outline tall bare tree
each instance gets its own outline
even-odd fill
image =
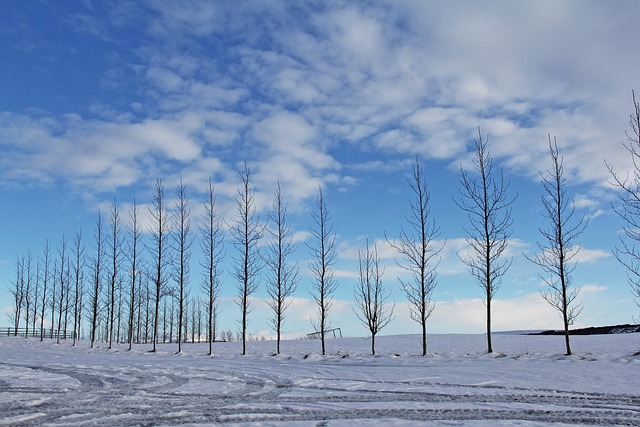
[[[54,258],[54,264],[52,274],[52,282],[51,293],[49,298],[49,302],[51,314],[51,327],[50,332],[51,330],[50,338],[53,339],[53,335],[55,323],[56,305],[57,301],[58,289],[58,260]]]
[[[549,222],[549,227],[545,229],[539,228],[543,241],[538,243],[539,253],[528,259],[542,269],[540,277],[549,288],[541,293],[544,299],[561,314],[563,322],[566,351],[566,355],[572,355],[568,330],[582,310],[582,306],[577,302],[578,290],[572,286],[572,273],[577,265],[574,259],[580,248],[574,241],[583,233],[588,223],[585,217],[575,218],[575,205],[572,198],[568,197],[566,193],[566,183],[563,174],[563,160],[560,155],[555,137],[552,142],[549,134],[549,151],[552,162],[552,167],[546,174],[540,173],[544,189],[544,193],[541,199],[544,208],[543,215]]]
[[[399,279],[401,286],[407,297],[410,307],[412,319],[421,325],[422,356],[427,355],[427,321],[435,307],[431,296],[436,285],[437,269],[440,260],[439,255],[445,244],[438,244],[439,228],[431,217],[430,208],[430,196],[424,172],[416,156],[411,176],[407,181],[414,197],[410,201],[410,212],[406,219],[408,229],[402,226],[398,240],[392,240],[387,238],[387,242],[401,255],[401,261],[397,261],[398,266],[407,271],[411,277],[406,280]]]
[[[139,344],[145,342],[145,337],[144,332],[146,316],[146,308],[147,304],[146,299],[146,288],[145,283],[148,283],[148,276],[143,269],[139,269],[140,275],[139,273],[137,280],[136,298],[134,342]]]
[[[134,338],[134,324],[136,304],[140,304],[136,297],[139,292],[136,288],[136,281],[140,281],[141,271],[140,248],[140,244],[142,233],[141,225],[138,216],[138,206],[134,197],[133,204],[129,211],[130,220],[130,224],[128,228],[129,258],[130,265],[129,272],[130,287],[129,291],[129,301],[128,338],[129,350],[132,349]]]
[[[217,336],[218,331],[217,326],[218,328],[218,318],[219,314],[221,311],[220,305],[215,303],[214,307],[212,319],[212,324],[209,330],[208,334],[211,334],[214,343],[216,341],[218,334]],[[212,333],[211,331],[212,328]]]
[[[198,331],[198,326],[200,315],[201,315],[200,302],[199,298],[195,297],[191,301],[191,342],[194,343],[196,342],[196,335],[199,343],[200,337]]]
[[[631,171],[625,174],[621,174],[615,171],[613,164],[605,162],[612,178],[611,183],[619,189],[618,196],[621,205],[612,205],[615,212],[623,221],[624,236],[620,236],[620,241],[614,250],[614,254],[618,260],[626,269],[628,281],[637,304],[640,309],[640,246],[640,208],[640,105],[636,99],[634,90],[632,91],[633,111],[629,118],[630,131],[625,132],[627,140],[623,145],[630,158],[631,164]]]
[[[159,321],[160,308],[161,300],[166,289],[168,279],[166,269],[169,260],[167,250],[167,244],[170,231],[170,217],[165,204],[164,187],[161,180],[157,179],[155,184],[152,202],[152,207],[149,208],[151,222],[150,226],[151,242],[149,250],[152,257],[152,269],[151,274],[152,280],[155,286],[153,299],[154,305],[153,338],[153,352],[157,351]]]
[[[8,289],[13,298],[13,303],[12,312],[8,314],[14,325],[14,336],[17,336],[19,327],[22,309],[24,304],[25,294],[25,283],[24,260],[24,255],[17,257],[16,264],[16,276],[14,283],[10,285]]]
[[[67,253],[67,244],[66,237],[63,235],[60,248],[58,249],[60,261],[59,281],[58,308],[57,340],[58,345],[60,343],[60,339],[62,323],[63,309],[64,303],[69,287],[69,261]]]
[[[298,264],[290,262],[290,258],[294,253],[296,249],[293,238],[291,227],[288,222],[288,206],[283,200],[280,184],[278,180],[272,206],[272,210],[269,214],[269,219],[272,227],[267,229],[271,237],[264,259],[268,270],[266,289],[269,296],[268,303],[273,313],[270,322],[277,336],[276,348],[279,355],[280,353],[281,333],[286,310],[290,305],[298,283]]]
[[[33,308],[33,294],[32,296],[34,279],[33,274],[33,258],[32,253],[28,250],[26,257],[25,263],[25,267],[24,292],[24,304],[25,312],[24,310],[25,326],[25,336],[28,337],[29,335],[29,324],[31,311]]]
[[[467,235],[466,241],[470,248],[470,253],[461,259],[467,266],[483,293],[482,297],[486,310],[487,352],[493,353],[491,329],[492,315],[492,301],[501,284],[501,280],[511,265],[512,259],[504,259],[503,254],[507,248],[508,240],[512,232],[512,223],[511,206],[516,198],[508,196],[509,183],[504,181],[502,170],[496,173],[492,157],[487,148],[488,137],[484,139],[478,126],[478,139],[474,140],[475,146],[475,155],[471,174],[460,165],[460,199],[454,202],[468,215],[469,225],[464,228]]]
[[[202,217],[203,223],[200,228],[201,246],[204,257],[201,263],[203,270],[203,281],[202,288],[205,294],[205,301],[207,320],[207,339],[209,347],[208,351],[208,355],[212,355],[212,344],[215,339],[215,316],[217,312],[217,308],[220,295],[220,263],[224,255],[223,244],[224,240],[221,217],[217,211],[215,191],[211,178],[209,178],[209,184],[206,199],[204,205],[205,211]]]
[[[356,308],[354,311],[358,318],[369,331],[371,335],[371,347],[372,355],[375,355],[375,341],[376,335],[394,319],[393,311],[395,305],[389,306],[389,299],[392,291],[384,289],[382,278],[384,273],[384,269],[380,264],[376,246],[371,250],[367,238],[365,250],[358,250],[359,264],[358,272],[360,276],[355,289],[355,300]]]
[[[135,335],[134,342],[138,343],[142,343],[144,340],[142,333],[143,329],[143,321],[145,317],[144,315],[143,308],[145,305],[146,298],[145,297],[145,289],[143,285],[143,277],[148,280],[148,276],[140,269],[140,273],[137,280],[138,280],[136,292],[137,296],[136,303],[136,312]],[[145,282],[149,282],[146,279]]]
[[[233,244],[238,251],[234,260],[234,277],[238,280],[236,302],[242,312],[241,324],[242,330],[242,355],[246,354],[247,327],[248,315],[251,309],[249,299],[258,289],[258,278],[262,265],[258,244],[264,232],[264,227],[260,222],[260,217],[255,206],[255,192],[251,183],[251,172],[245,161],[244,168],[238,170],[241,181],[241,185],[236,196],[236,214],[232,221],[230,228]]]
[[[22,311],[25,322],[25,337],[28,337],[29,333],[29,328],[30,314],[32,307],[32,294],[33,270],[32,272],[33,264],[33,258],[31,252],[28,250],[26,257],[22,254],[21,267],[22,272],[21,277],[22,299],[22,305],[24,309],[17,312],[18,318],[20,315],[20,311]]]
[[[115,316],[117,308],[116,306],[117,284],[119,280],[119,268],[122,251],[121,242],[122,239],[121,234],[122,223],[119,210],[119,207],[114,197],[111,204],[109,224],[110,228],[110,237],[109,241],[110,257],[111,264],[110,268],[109,291],[110,300],[108,301],[109,325],[108,331],[109,333],[109,344],[108,348],[111,349],[113,342]]]
[[[80,321],[81,307],[83,303],[82,299],[83,291],[83,270],[85,261],[84,258],[84,248],[82,245],[82,230],[79,230],[76,234],[73,241],[73,248],[74,264],[73,268],[74,290],[74,306],[73,315],[74,319],[73,334],[73,345],[75,345],[80,335]]]
[[[35,262],[35,266],[36,270],[34,278],[33,296],[32,301],[33,299],[31,318],[32,326],[31,328],[33,336],[37,336],[37,330],[36,328],[39,311],[40,294],[41,278],[41,274],[40,270],[41,264],[39,257]]]
[[[149,280],[145,280],[144,284],[145,284],[144,292],[145,306],[145,311],[144,334],[144,344],[148,343],[149,339],[149,335],[150,323],[153,319],[150,319],[151,313],[151,309],[150,305],[152,297],[152,291],[150,288]]]
[[[72,288],[71,260],[71,257],[67,263],[66,276],[66,288],[64,298],[64,310],[63,333],[62,335],[64,340],[66,340],[68,336],[67,331],[69,324],[69,316],[71,304]],[[71,255],[69,253],[69,258]]]
[[[123,279],[122,275],[118,275],[117,294],[117,306],[116,323],[115,327],[116,333],[115,339],[117,343],[121,343],[122,323],[122,315],[124,303],[123,298]]]
[[[338,286],[334,278],[334,267],[337,255],[335,243],[336,236],[328,209],[323,196],[322,188],[320,186],[316,198],[316,210],[312,211],[313,224],[310,230],[313,240],[312,244],[307,245],[310,251],[311,259],[309,266],[313,277],[312,281],[311,292],[317,307],[317,320],[313,323],[314,327],[320,334],[322,351],[322,355],[326,354],[325,338],[326,332],[330,327],[329,316],[333,301],[333,295]]]
[[[102,266],[104,255],[104,241],[102,233],[102,226],[101,215],[99,211],[94,235],[95,243],[95,256],[91,261],[91,269],[92,279],[90,296],[91,300],[90,323],[90,345],[92,349],[97,338],[96,334],[98,325],[98,317],[100,313],[100,308],[99,304],[102,285],[103,265]]]
[[[182,334],[182,338],[186,343],[188,339],[189,314],[189,296],[187,296],[185,300],[184,313],[184,321],[183,323],[184,331]],[[173,314],[173,309],[171,311]]]
[[[189,275],[190,267],[189,263],[191,254],[191,246],[193,242],[193,238],[191,234],[191,223],[189,201],[186,189],[181,178],[176,190],[175,223],[175,251],[177,255],[176,271],[175,274],[178,287],[178,353],[182,351],[182,339],[181,331],[184,318],[184,311],[185,299],[188,295]]]
[[[85,306],[85,298],[86,288],[83,283],[80,287],[80,294],[78,298],[79,302],[78,306],[78,310],[76,318],[77,318],[77,336],[80,340],[82,336],[81,330],[82,332],[82,324],[83,314]],[[81,282],[84,282],[84,270],[81,275]]]
[[[43,253],[43,283],[42,298],[40,307],[41,311],[40,316],[40,340],[43,341],[45,333],[44,328],[44,321],[46,308],[47,288],[49,280],[50,250],[48,240],[45,240],[45,247]]]
[[[198,341],[196,342],[201,342],[202,336],[202,300],[199,298],[197,298],[197,314],[196,318],[197,322],[197,328],[193,328],[196,330]]]

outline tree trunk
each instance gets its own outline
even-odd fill
[[[426,342],[427,333],[426,320],[422,320],[422,356],[426,356],[427,352],[427,340]]]
[[[487,351],[490,355],[493,351],[492,345],[491,324],[491,303],[490,292],[491,291],[487,292],[487,303],[486,307],[487,311],[486,317],[487,339]]]
[[[372,334],[372,339],[371,337],[372,342],[371,346],[372,356],[375,356],[375,334]]]

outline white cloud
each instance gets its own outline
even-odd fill
[[[304,118],[297,114],[281,111],[259,122],[253,127],[252,134],[253,138],[263,144],[264,151],[256,148],[254,155],[258,159],[257,177],[262,186],[268,188],[269,200],[276,181],[280,181],[285,197],[292,203],[296,205],[306,198],[317,193],[319,187],[331,176],[326,173],[336,169],[339,165],[326,150],[318,139],[317,129]]]
[[[156,67],[151,67],[147,72],[147,76],[152,84],[156,85],[160,89],[164,92],[174,92],[179,90],[183,88],[184,81],[180,76],[170,70],[162,68]]]
[[[184,34],[192,34],[196,36],[207,36],[217,31],[224,27],[225,15],[223,10],[216,4],[203,1],[195,1],[190,3],[188,7],[182,7],[178,5],[161,1],[152,1],[147,4],[159,15],[157,19],[151,22],[149,29],[151,33],[163,38],[170,34],[184,36]]]
[[[358,280],[358,272],[354,269],[345,270],[343,269],[334,269],[334,275],[335,279],[345,279],[353,281]]]
[[[494,299],[492,305],[492,331],[532,330],[541,329],[559,329],[561,321],[558,313],[537,293],[532,293],[519,298],[511,299]],[[461,299],[447,302],[438,302],[429,322],[432,332],[447,333],[465,331],[476,333],[482,333],[486,331],[486,309],[481,299]]]
[[[607,174],[601,162],[605,155],[618,166],[625,159],[613,134],[622,136],[627,111],[617,96],[628,96],[629,89],[621,82],[632,81],[638,60],[626,54],[624,66],[602,69],[598,64],[620,63],[618,56],[633,38],[628,36],[628,16],[592,3],[590,8],[536,2],[488,7],[465,3],[464,14],[456,4],[428,5],[413,2],[365,8],[355,4],[328,8],[306,5],[292,8],[280,3],[220,6],[197,1],[177,8],[165,2],[150,2],[149,33],[154,37],[138,52],[153,101],[166,111],[202,109],[223,105],[234,106],[256,91],[267,96],[242,107],[273,144],[289,144],[290,154],[316,172],[295,171],[296,175],[315,181],[293,192],[302,199],[326,172],[337,167],[330,143],[317,150],[318,139],[352,141],[366,150],[371,144],[393,153],[420,153],[432,158],[462,160],[477,124],[493,135],[495,153],[508,167],[532,177],[546,168],[546,132],[558,135],[571,179],[602,182]],[[241,135],[217,129],[215,120],[190,126],[181,120],[154,121],[143,122],[144,134],[155,137],[165,135],[155,146],[173,159],[192,159],[198,145],[175,150],[163,141],[170,138],[177,147],[196,138],[235,140]],[[228,46],[224,65],[218,62],[215,54],[196,57],[196,53],[212,35],[225,33],[235,44]],[[141,175],[132,174],[116,180],[124,172],[107,159],[105,164],[93,164],[118,185],[134,181]],[[133,15],[120,7],[109,16],[113,19]],[[289,13],[296,10],[308,19],[291,21]],[[272,170],[277,159],[256,157],[269,162],[264,168]],[[121,137],[136,138],[136,125]],[[99,125],[89,131],[103,133]],[[188,53],[181,46],[195,46]]]
[[[593,293],[598,293],[607,291],[608,289],[607,287],[595,284],[590,284],[588,285],[584,285],[579,288],[579,291],[581,295]]]
[[[600,261],[604,259],[612,256],[612,253],[609,251],[598,249],[587,249],[580,247],[578,252],[573,259],[575,262],[584,263],[594,263]]]
[[[574,204],[577,210],[578,209],[589,208],[593,208],[599,206],[600,204],[598,200],[591,198],[586,195],[579,195],[574,198]]]
[[[170,174],[188,177],[188,183],[199,189],[205,189],[209,177],[227,180],[234,176],[220,158],[205,154],[211,151],[210,147],[223,147],[237,139],[239,131],[247,122],[236,113],[204,113],[187,111],[176,115],[168,115],[161,119],[147,119],[140,122],[124,123],[85,120],[67,116],[64,120],[46,119],[32,119],[25,116],[5,113],[0,118],[0,126],[8,137],[4,143],[8,156],[3,160],[4,172],[9,178],[28,177],[44,181],[61,177],[90,188],[107,191],[143,181],[147,185],[156,177],[166,178]],[[208,125],[213,121],[216,127]],[[217,150],[220,155],[226,152]]]

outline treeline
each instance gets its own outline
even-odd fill
[[[158,343],[175,342],[179,353],[184,342],[208,342],[211,355],[214,341],[242,340],[242,354],[246,353],[248,315],[251,311],[251,297],[263,285],[271,312],[269,321],[276,334],[276,351],[280,352],[281,333],[287,310],[299,284],[299,265],[292,258],[298,250],[288,218],[288,207],[278,183],[275,189],[272,206],[265,219],[256,208],[251,171],[247,164],[237,170],[241,181],[235,199],[235,215],[224,220],[218,211],[214,186],[210,178],[197,227],[192,229],[191,200],[181,179],[176,188],[172,206],[168,206],[162,181],[157,179],[151,199],[148,229],[143,230],[137,201],[124,213],[114,198],[105,219],[99,213],[89,244],[80,229],[69,242],[64,235],[53,252],[48,241],[39,257],[30,252],[17,257],[15,278],[8,286],[14,302],[10,315],[16,335],[21,324],[28,335],[64,337],[88,340],[93,348],[96,341],[112,343],[152,343],[155,352]],[[517,200],[500,168],[496,167],[488,148],[488,138],[478,129],[472,170],[460,168],[460,191],[454,202],[469,217],[464,227],[469,250],[461,259],[478,285],[486,308],[487,352],[493,352],[491,337],[492,301],[512,260],[504,256],[512,231],[512,204]],[[576,215],[574,200],[567,194],[562,157],[555,139],[548,136],[550,169],[540,173],[542,188],[541,206],[547,227],[540,228],[539,253],[527,258],[539,268],[539,276],[547,285],[541,296],[562,316],[566,353],[571,354],[569,328],[582,310],[572,278],[579,246],[577,240],[588,225],[587,217]],[[423,169],[417,156],[407,183],[412,193],[406,214],[397,237],[384,237],[398,253],[397,264],[408,273],[399,282],[409,304],[411,318],[420,325],[423,356],[427,353],[427,322],[434,308],[432,294],[437,282],[437,269],[444,244],[439,241],[439,227],[430,212],[431,199]],[[311,215],[310,240],[304,244],[310,256],[311,287],[316,316],[312,323],[321,340],[323,356],[326,352],[325,341],[335,289],[336,234],[322,189],[318,189]],[[620,206],[613,208],[623,220],[625,235],[613,253],[627,269],[634,296],[640,297],[640,252],[634,244],[640,241],[640,120],[640,106],[633,96],[634,112],[630,117],[631,132],[625,145],[635,169],[622,177],[606,162],[613,184],[620,189]],[[394,305],[389,301],[390,291],[382,282],[383,269],[375,247],[366,246],[359,251],[358,278],[354,291],[354,311],[371,336],[371,354],[375,354],[375,336],[394,319]],[[231,272],[236,284],[235,302],[241,312],[240,331],[219,331],[222,261],[230,255]],[[198,292],[193,289],[190,275],[191,257],[197,250],[202,270]],[[199,248],[193,245],[199,235]],[[143,231],[149,234],[143,243]]]
[[[214,184],[210,181],[197,229],[193,230],[189,196],[181,179],[176,189],[173,205],[169,206],[162,181],[156,180],[150,204],[148,229],[143,230],[136,199],[127,212],[122,212],[115,198],[106,217],[99,213],[89,244],[80,229],[70,242],[64,235],[54,251],[47,240],[41,255],[36,257],[30,252],[17,257],[15,278],[9,286],[14,305],[10,314],[14,332],[43,339],[47,336],[57,339],[88,340],[92,348],[96,341],[108,343],[128,343],[129,348],[138,343],[151,343],[155,352],[159,343],[177,343],[179,353],[184,342],[208,342],[210,355],[215,341],[242,341],[244,355],[246,341],[258,339],[247,334],[251,297],[258,289],[259,281],[264,281],[273,315],[270,320],[276,333],[278,353],[286,310],[290,305],[299,280],[299,267],[292,259],[296,249],[288,219],[288,209],[279,184],[274,193],[273,209],[264,221],[257,212],[250,168],[246,165],[238,171],[242,184],[236,195],[236,215],[228,221],[223,220],[218,212]],[[335,258],[335,242],[321,188],[319,189],[316,227],[311,233],[318,239],[317,245],[308,248],[317,255],[313,265],[317,267],[319,318],[318,325],[326,325],[334,286],[332,266]],[[219,326],[222,262],[231,249],[232,276],[237,280],[235,301],[242,313],[241,331],[221,331]],[[199,251],[202,274],[199,289],[195,291],[190,275],[191,255]],[[228,228],[228,243],[223,231]],[[200,245],[194,248],[197,234]]]

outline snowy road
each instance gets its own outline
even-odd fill
[[[1,339],[2,358],[0,365],[0,425],[173,425],[178,424],[347,425],[378,424],[407,425],[433,421],[450,425],[487,425],[506,424],[537,425],[551,423],[590,425],[640,425],[640,388],[637,359],[607,360],[520,355],[505,357],[421,357],[386,355],[380,357],[335,355],[326,359],[307,352],[289,356],[253,355],[242,357],[226,353],[212,358],[197,353],[174,355],[169,351],[158,353],[94,350],[22,342],[9,348],[7,339]]]

